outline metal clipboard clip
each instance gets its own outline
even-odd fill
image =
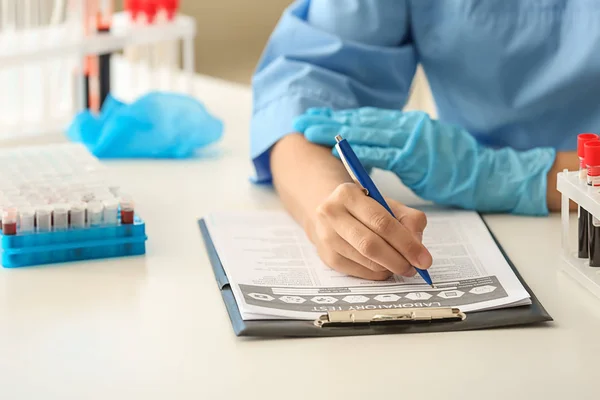
[[[330,311],[320,317],[313,322],[315,326],[320,327],[361,324],[394,323],[394,322],[403,323],[417,322],[452,321],[462,320],[466,319],[466,314],[462,312],[457,308],[414,308],[412,309],[365,310],[349,311]]]

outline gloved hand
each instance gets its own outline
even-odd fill
[[[200,102],[188,96],[172,93],[151,92],[130,104],[126,104],[108,95],[99,116],[95,116],[87,110],[77,115],[68,130],[67,135],[71,140],[84,143],[93,154],[100,158],[185,158],[193,156],[198,149],[219,140],[222,136],[223,126],[222,122],[210,114]]]
[[[526,151],[517,151],[511,148],[494,149],[482,146],[464,129],[432,119],[424,112],[406,112],[373,108],[350,109],[352,110],[311,109],[294,121],[294,131],[303,132],[308,141],[329,146],[335,145],[335,137],[338,133],[349,142],[363,165],[391,171],[397,175],[407,187],[424,199],[440,204],[487,212],[504,212],[527,215],[548,215],[546,198],[547,174],[553,164],[556,153],[553,148],[538,148]]]

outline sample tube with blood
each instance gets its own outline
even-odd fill
[[[588,258],[589,254],[588,222],[589,214],[583,207],[579,206],[578,209],[578,258]],[[587,181],[587,168],[584,161],[584,144],[593,140],[598,140],[598,135],[591,133],[578,134],[577,141],[577,151],[579,159],[579,179],[584,185]]]
[[[120,200],[120,208],[121,224],[133,224],[134,220],[134,203],[132,199],[128,196],[122,196]]]
[[[2,210],[2,235],[16,235],[17,231],[17,217],[18,213],[16,207],[7,207]]]
[[[594,140],[584,143],[584,159],[587,170],[587,184],[596,190],[600,185],[600,140]],[[588,222],[589,250],[589,265],[592,267],[600,267],[600,216],[595,216],[589,213]]]

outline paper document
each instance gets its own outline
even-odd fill
[[[529,295],[507,263],[479,215],[470,211],[444,211],[427,212],[428,223],[422,240],[433,256],[434,263],[429,271],[437,289],[432,289],[418,274],[411,278],[393,276],[385,281],[372,281],[351,277],[334,271],[321,261],[313,245],[302,230],[288,214],[282,211],[258,211],[215,213],[206,217],[206,224],[244,320],[281,318],[311,320],[330,310],[352,310],[430,307],[456,307],[467,312],[532,304]]]

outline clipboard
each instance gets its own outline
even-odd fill
[[[228,279],[213,243],[204,219],[199,219],[198,223],[214,274],[236,336],[245,337],[324,337],[437,332],[463,331],[543,324],[554,320],[549,314],[523,279],[483,219],[485,225],[502,254],[521,283],[530,296],[532,304],[528,305],[483,311],[473,312],[466,314],[455,308],[422,308],[382,310],[332,311],[325,313],[315,321],[286,319],[252,320],[243,320]]]

